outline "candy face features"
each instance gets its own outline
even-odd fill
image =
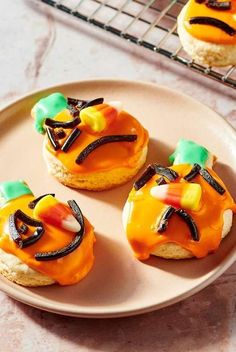
[[[227,44],[229,45],[236,44],[236,23],[235,19],[236,9],[236,0],[229,1],[213,0],[200,1],[196,0],[189,0],[186,6],[186,11],[184,19],[184,26],[187,31],[194,37],[203,41],[211,43],[220,44]]]
[[[181,182],[183,183],[171,183],[163,185],[153,187],[150,192],[153,197],[158,199],[164,203],[171,205],[178,208],[183,208],[187,209],[196,210],[199,208],[202,192],[200,184],[192,183],[191,184]]]
[[[68,201],[68,205],[61,203],[55,198],[53,194],[48,194],[35,198],[30,190],[25,188],[26,184],[22,181],[15,181],[16,188],[8,201],[0,209],[0,247],[2,251],[15,255],[21,261],[37,272],[44,274],[48,277],[62,285],[66,285],[76,283],[82,279],[90,270],[94,262],[93,247],[95,240],[93,228],[83,214],[75,201]],[[6,191],[9,187],[4,187],[5,195],[10,196]],[[6,183],[2,183],[2,185],[6,186]]]
[[[128,239],[137,258],[145,260],[152,254],[174,259],[194,257],[201,258],[218,249],[221,239],[229,232],[232,223],[232,212],[236,211],[235,203],[222,181],[212,169],[205,166],[209,161],[209,153],[207,149],[192,141],[181,139],[170,159],[175,164],[167,168],[157,164],[151,164],[142,175],[134,184],[123,211],[123,221]],[[178,252],[171,252],[173,247],[168,244],[177,246]],[[197,162],[201,162],[201,167]]]
[[[32,192],[25,182],[20,180],[16,180],[18,181],[7,181],[0,183],[0,207],[6,203],[12,200],[22,196],[25,195],[30,195],[34,194]]]
[[[53,118],[59,113],[67,108],[67,100],[65,96],[63,94],[59,93],[54,93],[52,94],[39,100],[35,105],[32,110],[32,114],[35,120],[34,126],[35,126],[36,131],[42,134],[45,133],[44,124],[45,119],[48,118]]]

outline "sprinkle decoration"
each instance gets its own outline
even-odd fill
[[[77,247],[78,248],[82,241],[85,229],[83,215],[77,203],[73,200],[68,200],[68,204],[71,209],[74,216],[79,223],[81,227],[80,231],[76,234],[74,239],[67,246],[55,251],[43,252],[39,252],[35,254],[35,259],[38,261],[46,261],[58,259],[67,255],[74,251]]]
[[[220,29],[226,33],[231,36],[233,36],[236,34],[236,30],[232,27],[230,26],[226,23],[218,19],[211,17],[199,16],[194,17],[190,18],[189,22],[192,26],[192,24],[196,24],[209,25]]]
[[[56,134],[55,133],[53,129],[47,127],[46,130],[47,135],[50,142],[55,151],[59,150],[60,149],[60,145],[58,141],[57,140]]]
[[[54,129],[57,128],[70,129],[75,127],[81,122],[79,118],[78,117],[74,119],[73,120],[64,122],[60,121],[58,121],[48,118],[45,121],[45,125],[46,125]]]
[[[169,205],[162,215],[157,229],[157,232],[162,233],[167,230],[168,225],[168,221],[174,213],[175,212],[175,208]]]
[[[201,166],[198,164],[194,164],[193,168],[191,170],[188,174],[184,176],[184,179],[189,182],[190,181],[196,177],[199,173],[200,169],[201,171]]]
[[[186,211],[182,209],[179,209],[174,212],[179,216],[179,217],[183,219],[188,226],[189,227],[192,238],[195,241],[199,241],[199,234],[197,226],[193,219]]]
[[[61,149],[63,152],[67,152],[71,147],[76,140],[80,135],[81,134],[81,130],[77,128],[75,128],[69,135],[62,146]]]
[[[45,231],[44,228],[43,223],[30,217],[23,212],[19,209],[15,212],[16,213],[10,215],[9,218],[9,232],[12,239],[20,248],[25,248],[33,244],[39,240],[42,236]],[[22,225],[18,230],[17,224],[17,220],[20,220],[26,224],[30,226],[36,227],[36,229],[32,235],[24,239],[22,237]],[[27,229],[28,231],[28,226]]]
[[[200,169],[199,173],[211,187],[215,189],[220,195],[223,195],[225,193],[225,189],[216,181],[206,169]]]
[[[91,143],[85,148],[82,151],[77,158],[76,161],[77,164],[82,164],[83,162],[88,156],[90,154],[96,149],[101,146],[109,143],[120,142],[132,142],[136,141],[137,137],[137,135],[107,135],[109,136],[104,136],[98,139]]]
[[[30,209],[34,209],[36,205],[40,200],[46,196],[50,195],[54,197],[55,197],[55,194],[51,193],[47,193],[47,194],[42,195],[32,201],[28,204],[28,206]]]

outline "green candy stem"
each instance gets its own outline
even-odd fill
[[[22,180],[18,180],[16,181],[8,181],[0,183],[0,206],[12,200],[20,197],[24,195],[33,195],[33,194],[29,187]]]
[[[176,149],[173,154],[169,156],[169,160],[171,164],[175,165],[180,164],[193,164],[198,163],[201,167],[205,167],[210,154],[208,150],[204,147],[190,140],[180,139],[177,145]]]
[[[44,134],[45,133],[44,124],[46,118],[54,118],[58,113],[67,108],[67,100],[65,96],[63,94],[56,92],[46,97],[41,99],[34,105],[33,110],[35,117],[34,128],[35,126],[36,131],[42,134]]]

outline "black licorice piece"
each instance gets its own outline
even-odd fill
[[[173,181],[179,177],[178,173],[170,168],[164,167],[158,164],[153,164],[154,170],[155,168],[155,173],[165,177],[170,181]]]
[[[80,135],[82,131],[77,128],[75,128],[69,135],[62,146],[61,149],[63,152],[67,152],[69,150],[72,145]]]
[[[189,182],[190,181],[198,175],[200,170],[201,170],[201,166],[198,164],[196,162],[193,166],[193,167],[188,174],[184,176],[184,179]]]
[[[30,209],[34,209],[36,205],[40,200],[46,196],[50,195],[54,197],[55,197],[55,194],[51,193],[47,193],[49,194],[45,194],[38,197],[29,203],[28,206]]]
[[[78,117],[74,119],[73,120],[64,122],[55,120],[48,118],[45,121],[45,125],[46,125],[54,129],[57,128],[70,129],[76,127],[81,121]]]
[[[18,230],[21,235],[25,235],[28,231],[29,229],[27,225],[26,224],[22,224]]]
[[[16,222],[17,220],[15,214],[11,214],[9,217],[9,233],[13,241],[19,246],[23,245],[22,244],[22,240],[21,235],[18,230],[17,227]]]
[[[89,101],[85,100],[84,100],[73,98],[68,97],[67,99],[67,103],[68,105],[77,106],[79,108],[80,108]]]
[[[87,102],[80,108],[82,109],[87,108],[87,107],[96,105],[103,104],[104,100],[104,98],[97,98],[92,100],[91,100]]]
[[[167,230],[168,225],[168,221],[173,214],[174,214],[175,210],[175,208],[171,206],[168,206],[168,207],[164,212],[161,217],[157,230],[157,232],[162,233]]]
[[[223,11],[230,10],[231,8],[231,1],[219,1],[213,0],[209,0],[206,2],[206,6],[212,9]]]
[[[198,3],[201,4],[205,2],[205,0],[196,0],[194,1]]]
[[[157,185],[162,185],[167,184],[167,183],[164,178],[165,177],[160,177],[160,178],[156,180]]]
[[[182,209],[179,209],[175,211],[176,214],[183,219],[188,226],[190,230],[191,236],[194,241],[199,241],[199,234],[198,229],[196,224],[192,218],[186,211]]]
[[[34,244],[35,243],[41,238],[45,231],[43,227],[37,227],[33,234],[30,236],[22,240],[22,245],[21,243],[20,248],[24,248],[29,247],[29,246]]]
[[[46,130],[47,135],[50,142],[55,151],[60,149],[60,145],[58,141],[57,140],[55,133],[53,129],[47,127]]]
[[[75,106],[69,105],[68,108],[70,112],[70,113],[74,119],[75,118],[78,117],[80,114],[80,109]]]
[[[77,247],[78,248],[81,243],[82,242],[85,229],[83,215],[79,207],[75,201],[71,199],[68,203],[68,204],[71,209],[74,216],[79,223],[81,227],[80,232],[76,233],[75,237],[71,242],[69,245],[60,249],[55,251],[43,252],[39,252],[35,254],[35,259],[39,261],[46,261],[58,259],[67,255],[74,251]]]
[[[91,143],[85,148],[82,151],[77,158],[76,161],[77,164],[81,164],[88,156],[91,153],[96,149],[101,146],[105,144],[117,142],[133,142],[137,139],[137,135],[107,135],[109,136],[104,136],[98,139]]]
[[[62,139],[66,137],[66,134],[64,130],[62,129],[59,130],[55,132],[55,133],[58,140]]]
[[[143,187],[155,174],[155,168],[154,170],[153,165],[149,165],[143,173],[139,178],[139,179],[135,181],[134,186],[134,188],[136,191]]]
[[[201,176],[205,179],[205,181],[221,195],[223,195],[225,193],[225,189],[219,184],[207,170],[202,168],[199,172]]]
[[[231,36],[233,36],[236,34],[236,30],[232,27],[230,26],[226,23],[218,19],[211,17],[199,16],[194,17],[190,18],[189,22],[192,26],[192,24],[196,24],[209,25],[220,29],[226,33]]]
[[[33,244],[39,240],[42,236],[44,232],[44,228],[43,223],[30,217],[20,210],[17,210],[15,213],[10,215],[9,218],[9,231],[10,235],[13,240],[20,248],[24,248],[29,246]],[[22,239],[22,226],[26,224],[37,228],[36,229],[32,235],[24,239]],[[17,226],[17,219],[18,219],[25,223],[18,229]],[[26,227],[28,231],[28,227],[26,226]]]

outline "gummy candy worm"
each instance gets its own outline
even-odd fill
[[[220,29],[226,33],[231,36],[233,36],[236,34],[236,30],[232,27],[230,26],[226,23],[218,19],[211,17],[199,16],[194,17],[190,18],[189,23],[192,24],[197,24],[208,25],[219,28]]]
[[[104,136],[98,139],[91,143],[85,148],[82,151],[77,158],[76,161],[77,164],[81,164],[87,157],[92,152],[99,147],[105,144],[117,142],[133,142],[137,139],[137,135],[135,134],[133,135],[112,135]]]
[[[84,220],[83,215],[79,207],[75,201],[74,200],[70,200],[69,199],[68,204],[71,209],[74,216],[79,223],[81,227],[80,231],[77,232],[75,238],[66,246],[58,250],[54,251],[43,252],[39,252],[35,254],[35,259],[39,261],[43,261],[54,260],[65,256],[69,254],[79,247],[83,239],[84,231],[85,231]]]
[[[19,209],[15,213],[10,215],[9,218],[9,232],[13,240],[20,248],[24,248],[29,246],[33,244],[39,240],[42,236],[45,231],[44,228],[43,223],[32,218],[27,215]],[[25,224],[36,227],[36,229],[32,236],[27,237],[29,238],[22,239],[21,234],[22,234],[21,227],[19,230],[17,227],[17,219],[18,219],[24,222]]]

